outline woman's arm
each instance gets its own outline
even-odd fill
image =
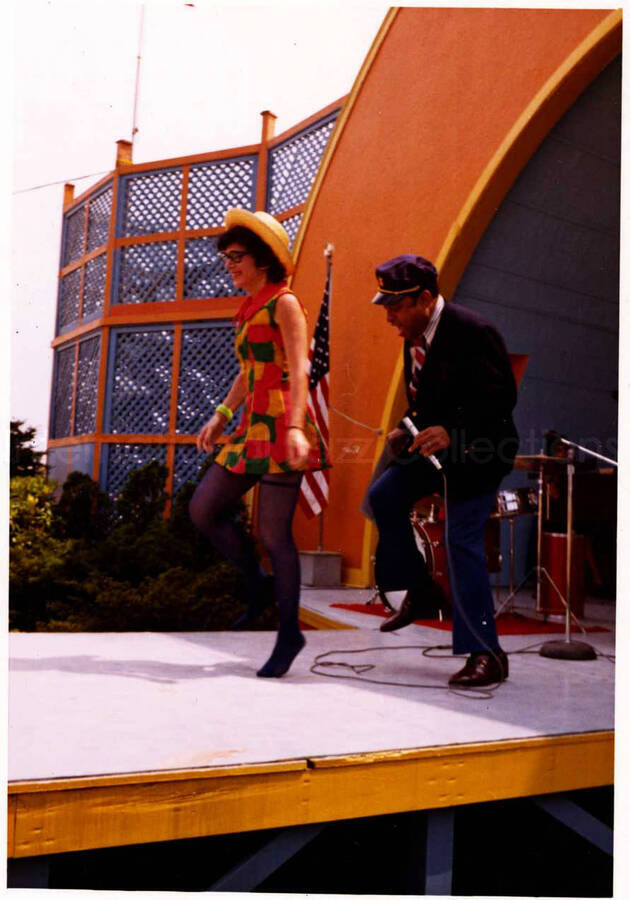
[[[289,370],[291,416],[287,438],[288,461],[292,468],[299,469],[303,467],[309,456],[310,446],[304,432],[305,419],[308,391],[308,382],[306,374],[307,350],[307,332],[305,315],[297,299],[292,294],[285,294],[278,299],[276,306],[276,319],[280,328],[287,358]]]
[[[215,411],[211,418],[203,427],[198,435],[196,445],[198,450],[204,450],[209,453],[213,448],[228,422],[228,418],[223,413]],[[246,394],[246,385],[244,373],[240,372],[236,377],[223,403],[234,412],[244,401]]]

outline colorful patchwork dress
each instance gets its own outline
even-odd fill
[[[246,378],[247,392],[242,419],[234,435],[230,437],[216,458],[216,462],[235,473],[259,475],[270,473],[292,472],[287,456],[287,427],[291,421],[289,374],[288,365],[280,328],[275,318],[275,311],[278,298],[289,291],[286,282],[267,284],[256,296],[246,298],[235,317],[236,334],[235,348],[241,369]],[[330,467],[326,446],[319,429],[307,413],[304,430],[312,449],[303,469],[312,470]]]

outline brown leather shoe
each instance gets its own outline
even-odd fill
[[[381,632],[394,631],[406,626],[419,619],[449,619],[451,615],[448,600],[442,588],[435,581],[428,581],[421,590],[414,588],[407,592],[398,611],[383,622],[380,627]]]
[[[417,598],[412,590],[408,590],[398,611],[384,621],[380,626],[380,632],[386,632],[395,631],[412,623],[415,619],[419,618]]]
[[[464,667],[449,679],[449,685],[463,687],[481,687],[502,682],[508,678],[509,671],[508,658],[503,650],[497,649],[496,651],[475,653],[470,655]]]

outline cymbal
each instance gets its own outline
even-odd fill
[[[533,454],[531,455],[525,455],[517,456],[514,461],[514,469],[519,470],[535,471],[544,466],[557,464],[562,465],[568,464],[569,460],[567,457],[554,457],[543,454]]]

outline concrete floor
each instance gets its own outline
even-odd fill
[[[121,633],[28,633],[10,635],[9,780],[31,780],[265,762],[276,760],[593,731],[613,728],[614,665],[605,655],[591,662],[566,662],[518,652],[550,639],[550,635],[506,636],[501,643],[510,656],[510,679],[489,695],[467,695],[446,690],[447,677],[462,664],[443,649],[425,657],[422,649],[449,642],[450,634],[415,625],[391,635],[378,632],[380,619],[349,613],[365,623],[356,630],[308,631],[307,645],[285,678],[259,679],[254,674],[271,650],[275,635],[269,632]],[[599,654],[614,655],[614,631],[586,635]],[[325,661],[359,666],[354,670],[340,666],[312,668],[317,655],[332,651]],[[321,592],[304,590],[304,605],[332,602]],[[333,598],[358,603],[366,592],[336,591]]]

